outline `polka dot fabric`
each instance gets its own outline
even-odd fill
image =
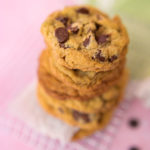
[[[141,102],[141,101],[135,99],[135,100],[130,101],[126,100],[120,105],[116,111],[112,120],[109,124],[103,131],[99,131],[92,135],[84,139],[80,140],[76,142],[71,142],[62,145],[59,140],[55,140],[49,137],[42,135],[40,132],[36,131],[22,122],[20,117],[20,119],[16,118],[9,114],[5,111],[1,114],[0,121],[0,131],[4,131],[5,135],[9,136],[14,137],[23,142],[28,146],[32,147],[33,150],[39,148],[40,146],[40,150],[51,150],[51,148],[54,148],[54,150],[60,149],[71,150],[77,149],[92,150],[90,149],[99,150],[149,150],[150,146],[149,142],[150,136],[149,132],[150,130],[150,120],[149,116],[150,114],[150,110],[145,108]],[[1,132],[0,133],[1,136]]]
[[[130,107],[125,116],[125,118],[122,122],[122,124],[117,134],[113,143],[112,144],[112,150],[148,150],[150,149],[150,145],[149,141],[150,137],[150,116],[149,118],[150,113],[150,109],[146,108],[141,101],[142,100],[133,100],[133,101]]]

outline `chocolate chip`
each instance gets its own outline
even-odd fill
[[[74,119],[78,121],[80,119],[84,120],[86,123],[90,122],[90,119],[88,114],[79,112],[75,110],[73,110],[73,115]]]
[[[72,32],[72,33],[77,34],[79,30],[79,28],[77,26],[73,27],[72,27],[72,25],[71,25],[66,28]]]
[[[134,128],[138,126],[139,124],[138,120],[134,118],[130,120],[129,121],[129,125]]]
[[[66,56],[64,56],[61,58],[65,60],[66,58]]]
[[[73,69],[73,71],[77,72],[78,71],[80,70],[78,69]]]
[[[137,147],[133,146],[134,147],[130,147],[129,150],[141,150]]]
[[[112,62],[118,58],[116,55],[114,55],[109,58],[108,59],[109,62]]]
[[[109,38],[109,35],[98,35],[100,36],[96,36],[96,40],[98,44],[102,44],[106,43],[108,38]]]
[[[76,11],[79,13],[85,14],[89,14],[89,10],[87,8],[81,7],[83,8],[80,8]]]
[[[84,40],[83,43],[84,47],[87,47],[88,46],[90,42],[90,37],[92,36],[90,36]]]
[[[95,23],[96,29],[97,31],[101,26],[101,25],[97,23]]]
[[[66,42],[69,38],[69,34],[66,28],[62,27],[60,27],[55,30],[55,35],[57,38],[58,42],[62,43]]]
[[[61,22],[66,26],[69,19],[68,17],[64,17],[60,16],[61,17],[58,17],[55,19]]]
[[[121,30],[119,27],[117,30],[120,34]]]
[[[104,62],[105,60],[105,56],[104,58],[101,54],[101,50],[98,50],[98,51],[95,56],[95,58],[99,60],[100,61]]]

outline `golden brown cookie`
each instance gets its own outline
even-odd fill
[[[66,109],[63,107],[67,107],[71,109],[79,111],[85,113],[92,113],[105,112],[110,109],[110,108],[116,104],[117,100],[117,98],[122,94],[118,92],[121,91],[116,89],[115,88],[110,91],[110,92],[105,92],[108,93],[104,95],[106,95],[106,98],[105,99],[102,95],[85,101],[79,100],[74,100],[68,99],[64,100],[56,99],[52,97],[48,94],[47,93],[41,85],[39,83],[38,88],[38,95],[45,95],[48,104],[52,105],[56,108],[60,109],[61,110]],[[108,99],[107,96],[108,96],[110,97]],[[111,93],[112,92],[113,92],[115,93]],[[110,95],[107,94],[109,94],[110,93]]]
[[[112,87],[105,92],[100,95],[101,96],[94,97],[91,99],[84,101],[80,100],[76,100],[68,99],[62,100],[53,98],[39,83],[38,88],[38,95],[45,95],[45,99],[46,99],[48,104],[52,105],[56,108],[61,109],[63,109],[63,107],[67,107],[71,109],[76,110],[80,112],[87,113],[92,113],[105,112],[115,105],[116,104],[118,99],[122,99],[121,98],[123,94],[124,90],[127,80],[127,74],[124,74],[120,80]]]
[[[60,11],[57,11],[48,16],[48,17],[42,25],[41,31],[48,46],[53,55],[59,64],[64,66],[70,69],[79,69],[83,71],[97,71],[95,72],[112,70],[120,64],[120,62],[124,57],[127,51],[128,44],[128,40],[129,41],[127,32],[119,17],[117,16],[112,19],[108,17],[108,16],[97,9],[90,6],[71,6],[67,7]]]
[[[86,136],[88,136],[92,134],[98,130],[103,129],[109,122],[111,118],[113,111],[114,110],[112,110],[108,112],[103,115],[103,117],[100,122],[98,126],[96,126],[98,127],[90,130],[81,129],[75,133],[75,134],[72,138],[73,141],[78,140],[85,137]],[[40,104],[41,104],[44,109],[45,110],[52,115],[56,116],[55,112],[51,109],[50,108],[42,99],[39,99]]]
[[[77,69],[69,69],[57,63],[57,60],[54,59],[52,55],[51,56],[49,52],[49,54],[45,54],[45,59],[49,60],[50,67],[50,71],[52,75],[56,77],[58,79],[62,81],[68,86],[70,86],[76,89],[80,89],[85,87],[86,88],[93,88],[99,86],[99,87],[101,86],[103,82],[108,81],[112,81],[116,78],[119,78],[121,72],[123,71],[125,63],[125,59],[124,59],[121,61],[119,66],[114,69],[110,71],[102,72],[84,71]],[[48,50],[47,50],[42,53],[47,53]]]
[[[59,79],[52,75],[51,72],[48,61],[48,59],[52,59],[51,58],[47,58],[47,55],[45,50],[41,55],[40,58],[40,62],[38,70],[38,75],[39,81],[40,83],[47,92],[48,93],[52,96],[57,99],[77,99],[86,100],[94,97],[99,95],[104,92],[116,83],[120,78],[120,77],[123,73],[123,66],[122,68],[118,73],[118,75],[114,76],[113,79],[109,80],[100,81],[100,84],[92,84],[94,85],[81,87],[76,88],[68,84],[66,84],[66,81],[62,80]],[[94,82],[94,79],[93,80]]]
[[[114,110],[110,111],[104,114],[103,119],[103,121],[102,119],[98,127],[99,128],[88,130],[80,129],[80,130],[76,132],[78,133],[74,133],[76,134],[72,137],[72,141],[78,140],[83,138],[92,134],[98,130],[101,130],[106,127],[109,122],[110,121]]]
[[[50,103],[49,99],[49,95],[47,95],[47,93],[43,91],[42,90],[39,85],[38,90],[38,98],[43,105],[44,102],[44,107],[49,108],[52,113],[53,114],[57,117],[72,125],[80,127],[82,129],[90,130],[93,129],[98,128],[99,124],[99,123],[103,117],[104,114],[110,111],[116,107],[121,99],[122,99],[123,92],[122,91],[124,90],[121,90],[118,97],[116,97],[116,101],[113,102],[115,102],[114,105],[113,105],[109,107],[104,109],[105,110],[104,112],[102,107],[101,110],[98,111],[93,113],[86,113],[82,111],[80,111],[76,108],[77,109],[73,109],[64,105],[61,105],[61,103],[60,104],[59,106],[54,104],[55,102],[56,101]],[[112,93],[111,92],[109,93],[108,91],[107,95],[105,92],[102,96],[108,99],[109,99]],[[123,89],[125,85],[124,83],[121,88]],[[82,105],[82,100],[80,104]],[[126,77],[126,74],[123,75]],[[95,104],[96,105],[97,105],[96,101]],[[119,81],[122,82],[123,80]],[[88,100],[87,103],[88,105]],[[61,100],[59,101],[61,102]],[[91,100],[92,102],[92,99]]]
[[[38,96],[38,99],[42,107],[52,115],[66,122],[71,125],[79,127],[79,128],[88,130],[99,129],[99,127],[102,120],[102,123],[105,115],[106,114],[110,112],[114,109],[114,107],[109,110],[108,112],[104,113],[91,114],[81,113],[77,111],[68,109],[67,108],[64,110],[60,110],[55,108],[51,105],[50,105],[47,103],[45,98],[43,94],[42,96]]]

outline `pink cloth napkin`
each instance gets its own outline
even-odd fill
[[[0,59],[0,93],[1,97],[0,102],[1,105],[9,100],[11,100],[16,94],[22,90],[24,86],[28,84],[36,75],[37,60],[40,52],[45,46],[43,39],[40,32],[40,28],[41,24],[48,14],[57,9],[63,8],[65,4],[66,5],[70,3],[70,1],[61,0],[61,1],[57,0],[53,1],[45,0],[27,0],[23,1],[17,0],[10,1],[6,0],[1,2],[0,9],[0,16],[1,20],[0,29]]]
[[[59,9],[67,5],[72,4],[71,0],[57,0],[53,1],[47,0],[29,0],[23,1],[17,0],[9,1],[11,0],[1,1],[0,10],[0,17],[1,21],[0,28],[0,71],[0,149],[5,150],[35,150],[39,149],[43,150],[48,149],[52,149],[57,150],[64,149],[60,144],[59,146],[59,141],[53,141],[46,138],[42,138],[37,132],[31,134],[31,130],[25,127],[24,130],[19,129],[18,131],[19,127],[13,128],[16,121],[8,122],[11,121],[7,115],[4,119],[2,116],[8,103],[14,99],[36,76],[37,60],[39,55],[41,51],[45,46],[43,39],[40,33],[40,26],[42,22],[48,14],[57,9]],[[142,150],[150,150],[150,145],[149,141],[150,137],[150,110],[145,108],[139,101],[135,100],[132,103],[128,111],[124,114],[125,118],[122,118],[122,122],[117,128],[113,136],[108,136],[107,140],[109,141],[109,137],[113,137],[112,143],[110,145],[104,144],[95,145],[97,143],[93,143],[95,148],[99,149],[120,150],[127,150],[132,147],[137,147]],[[91,145],[87,145],[89,144],[83,140],[78,142],[82,149],[91,149]],[[128,123],[131,118],[135,118],[139,123],[138,127],[131,127]],[[65,149],[71,149],[72,146],[68,144]],[[94,137],[97,138],[97,142],[100,141],[100,137]],[[75,147],[72,149],[76,149]]]

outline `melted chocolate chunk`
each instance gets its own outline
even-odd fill
[[[108,59],[109,62],[112,62],[118,58],[116,55],[114,55],[109,58]]]
[[[121,30],[119,27],[117,30],[120,34]]]
[[[73,27],[71,26],[73,25],[71,25],[67,27],[69,31],[70,30],[72,33],[77,34],[79,30],[79,28],[77,26]]]
[[[84,120],[86,123],[90,122],[90,119],[88,114],[79,112],[74,110],[73,113],[73,115],[74,119],[78,121],[80,119]]]
[[[77,72],[78,71],[80,70],[78,69],[73,69],[73,71]]]
[[[55,32],[55,36],[56,36],[59,43],[63,43],[67,41],[69,38],[69,34],[66,28],[62,27],[60,27],[56,29]]]
[[[108,38],[109,38],[109,35],[98,35],[100,36],[96,36],[96,40],[98,44],[102,44],[106,43]]]
[[[89,14],[89,10],[87,8],[81,7],[83,8],[80,8],[76,11],[79,13],[85,14]]]
[[[66,58],[66,56],[64,56],[61,58],[65,60]]]
[[[84,40],[83,43],[84,47],[87,47],[88,46],[90,42],[90,37],[92,36],[90,36]]]
[[[66,26],[69,19],[68,17],[60,17],[62,16],[58,17],[55,19],[61,22]]]
[[[98,51],[95,56],[95,58],[99,60],[100,61],[104,62],[105,60],[105,56],[104,58],[101,54],[101,50],[98,50]]]
[[[101,26],[101,25],[97,23],[95,23],[96,29],[97,31]]]

